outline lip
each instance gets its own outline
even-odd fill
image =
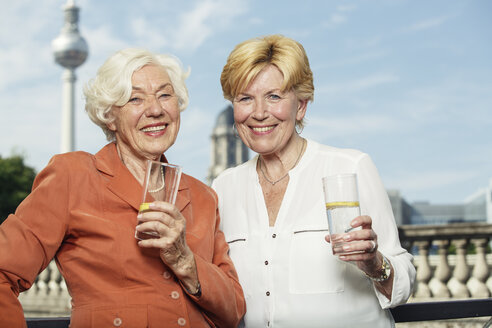
[[[276,127],[278,125],[263,125],[261,126],[249,126],[249,127],[253,133],[253,134],[258,135],[264,135],[272,133],[272,132]]]
[[[152,123],[154,124],[150,124],[146,125],[140,129],[144,134],[149,136],[156,137],[163,135],[167,129],[168,124],[166,123]]]

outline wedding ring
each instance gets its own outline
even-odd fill
[[[375,241],[374,240],[370,240],[371,244],[372,244],[372,248],[367,252],[369,253],[373,253],[375,251],[376,247],[377,246]]]

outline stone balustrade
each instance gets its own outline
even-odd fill
[[[31,288],[19,295],[19,299],[23,307],[24,311],[26,317],[45,317],[68,316],[70,315],[71,305],[71,298],[68,292],[66,284],[57,267],[55,261],[51,261],[47,268],[39,274]]]
[[[399,227],[400,239],[403,246],[414,253],[414,263],[417,269],[416,285],[411,301],[477,298],[487,298],[492,296],[492,254],[487,254],[487,248],[492,236],[492,224],[484,223],[455,223],[444,225],[405,225]],[[450,246],[454,246],[455,254],[449,254]],[[474,250],[474,254],[467,253],[470,248]]]
[[[480,223],[456,223],[445,225],[405,225],[399,227],[400,239],[403,246],[414,254],[414,263],[417,269],[417,280],[411,302],[435,300],[479,298],[486,298],[492,296],[492,254],[486,254],[487,246],[491,239],[492,233],[492,224]],[[26,316],[40,317],[45,316],[68,316],[70,312],[70,296],[64,281],[53,260],[46,269],[39,275],[31,288],[27,291],[20,294],[19,298],[23,306]],[[468,254],[467,250],[471,244],[475,250],[474,254]],[[454,246],[455,254],[449,254],[449,246]]]

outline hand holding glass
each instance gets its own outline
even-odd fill
[[[350,242],[344,242],[343,237],[349,232],[359,228],[354,228],[349,224],[352,220],[360,215],[359,199],[358,195],[357,180],[356,174],[342,174],[340,175],[330,176],[322,178],[326,207],[330,237],[330,241],[332,248],[334,254],[342,255],[343,254],[349,254],[352,252],[343,252],[342,247]]]
[[[156,200],[167,202],[174,205],[176,198],[181,176],[182,170],[180,166],[170,164],[156,161],[151,161],[147,161],[144,179],[142,202],[140,206],[139,213],[143,213],[150,210],[148,205],[152,202]],[[141,232],[135,231],[135,238],[142,240],[153,238],[157,238],[160,236],[155,232]]]

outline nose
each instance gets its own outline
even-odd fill
[[[147,102],[145,112],[147,117],[157,117],[163,115],[164,111],[164,109],[158,99],[156,95],[152,95],[147,97],[146,102]]]
[[[267,108],[267,104],[263,103],[265,102],[260,100],[259,101],[255,101],[253,105],[253,110],[252,117],[256,119],[257,120],[261,121],[268,117],[268,113]]]

